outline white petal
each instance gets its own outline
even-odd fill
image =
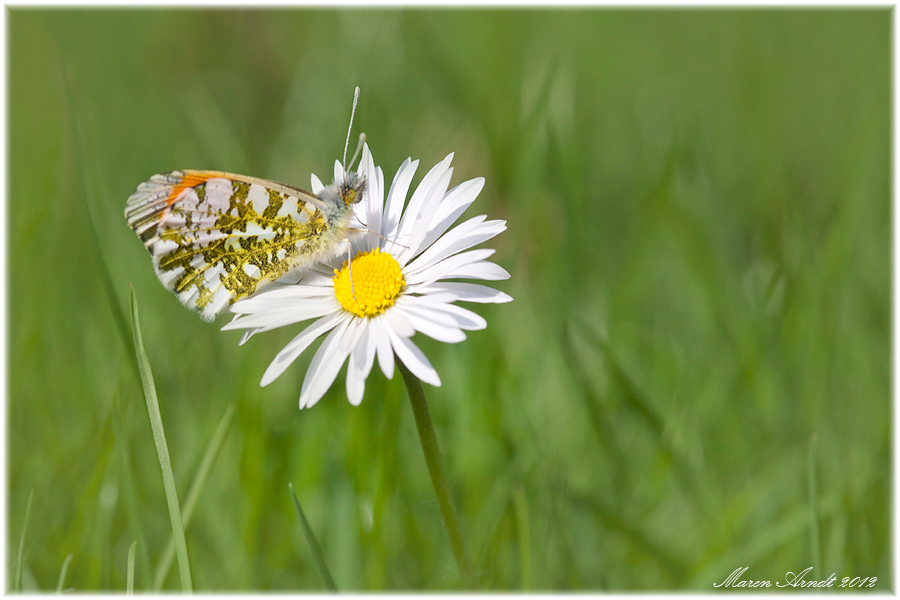
[[[355,256],[362,252],[367,252],[378,246],[378,238],[372,233],[367,232],[365,229],[352,229],[348,231],[348,238],[351,243],[351,248],[350,255]],[[346,261],[346,251],[340,255]],[[330,285],[333,291],[333,281]]]
[[[477,284],[458,282],[437,282],[416,288],[415,292],[421,294],[449,294],[450,301],[463,301],[481,303],[503,303],[513,301],[512,297],[496,289]]]
[[[246,314],[251,314],[263,311],[275,310],[297,305],[312,299],[323,299],[334,295],[333,285],[328,286],[292,285],[272,290],[268,290],[237,302],[230,309],[233,313]]]
[[[410,372],[421,380],[434,386],[439,387],[441,383],[439,376],[423,353],[411,340],[402,337],[390,330],[391,343],[398,357],[409,370]]]
[[[463,278],[487,280],[504,280],[509,278],[510,274],[504,269],[497,264],[486,261],[479,261],[479,262],[463,265],[451,271],[443,273],[440,277],[445,279],[458,278]]]
[[[484,178],[477,178],[462,183],[445,194],[429,226],[429,232],[422,241],[421,248],[427,248],[445,232],[465,211],[474,201],[484,186],[485,182]]]
[[[356,317],[358,318],[351,318],[346,334],[343,337],[341,343],[341,349],[350,352],[354,348],[355,348],[367,327],[368,323],[368,319]]]
[[[365,378],[367,377],[373,366],[375,357],[376,341],[371,329],[367,327],[361,340],[353,352],[357,354],[358,364]]]
[[[431,222],[438,207],[446,192],[452,177],[453,168],[448,168],[444,174],[436,181],[430,189],[423,193],[424,197],[415,219],[410,221],[408,234],[401,223],[401,237],[409,238],[405,245],[409,248],[404,250],[400,261],[401,266],[422,250],[422,242],[428,232],[428,227]]]
[[[302,385],[299,403],[301,409],[313,406],[324,394],[334,381],[349,353],[343,350],[341,342],[351,321],[345,321],[340,324],[328,335],[316,353],[307,371]]]
[[[241,346],[245,344],[254,334],[258,332],[258,329],[251,329],[244,332],[241,337],[238,345]],[[240,315],[234,315],[231,322],[233,322],[240,318]]]
[[[378,232],[381,228],[382,215],[384,214],[384,176],[381,166],[376,166],[376,176],[379,193],[379,197],[381,200],[376,207],[377,213],[377,217],[379,221],[379,228],[369,227],[374,231]]]
[[[366,180],[366,191],[362,204],[364,204],[363,210],[365,227],[376,232],[381,230],[381,218],[384,200],[382,182],[367,144],[364,143],[358,171]]]
[[[260,331],[267,331],[279,327],[307,320],[324,316],[331,313],[341,312],[339,303],[333,298],[307,300],[303,302],[296,302],[291,306],[270,310],[266,310],[243,316],[237,320],[224,325],[222,330],[226,330],[256,328]]]
[[[346,391],[348,400],[352,405],[357,406],[360,404],[363,398],[365,387],[365,377],[361,377],[359,373],[359,369],[356,365],[355,355],[351,353],[349,358],[346,379]]]
[[[318,195],[325,186],[321,181],[315,174],[311,174],[311,190],[314,194]]]
[[[506,222],[501,220],[482,222],[486,218],[482,215],[471,219],[456,227],[438,240],[411,263],[407,267],[407,272],[414,272],[427,267],[445,258],[488,240],[506,230]]]
[[[396,237],[404,205],[410,184],[419,164],[419,160],[411,161],[408,157],[398,170],[391,185],[386,202],[381,229],[381,235],[388,240],[397,241]]]
[[[412,313],[441,325],[448,327],[458,327],[457,319],[445,312],[437,311],[431,309],[434,305],[448,303],[454,301],[448,293],[443,299],[438,300],[436,296],[420,297],[405,296],[403,304],[398,304],[405,313]]]
[[[348,399],[351,404],[358,406],[362,401],[365,385],[365,381],[369,374],[373,365],[375,348],[374,343],[369,333],[369,328],[364,326],[362,335],[357,344],[351,351],[348,366],[346,383]]]
[[[391,346],[388,328],[383,315],[371,319],[370,327],[370,335],[374,341],[379,363],[383,373],[388,379],[392,379],[394,372],[394,356]]]
[[[404,309],[399,309],[404,311],[404,315],[415,329],[417,331],[438,341],[446,343],[457,343],[466,339],[465,333],[457,327],[438,323],[436,319],[428,318],[439,313],[415,312]],[[446,314],[439,317],[445,318]]]
[[[383,315],[394,332],[403,337],[410,337],[415,334],[415,329],[406,317],[402,313],[402,311],[393,310],[389,310]]]
[[[323,317],[309,326],[286,345],[276,356],[263,375],[260,385],[266,386],[283,373],[286,368],[318,337],[336,326],[343,321],[348,321],[345,311]]]
[[[409,285],[428,282],[447,277],[445,273],[452,272],[463,266],[486,259],[495,253],[495,250],[489,249],[479,249],[465,252],[446,258],[433,265],[428,268],[417,271],[413,269],[404,270],[403,274],[408,286]]]
[[[335,260],[316,263],[311,267],[306,278],[302,279],[305,286],[309,280],[310,284],[326,286],[333,289],[333,283],[334,271],[337,266],[340,266],[343,260],[342,255]],[[334,265],[331,264],[333,261]]]
[[[261,331],[258,329],[251,329],[245,331],[242,336],[239,342],[239,346],[243,345],[255,334]]]
[[[339,160],[335,160],[334,167],[334,177],[333,181],[337,184],[344,182],[344,169]]]
[[[312,265],[302,266],[296,269],[290,271],[279,279],[274,285],[289,286],[294,286],[299,283],[305,286],[333,287],[332,279],[334,275],[333,268],[329,269],[327,264],[321,263],[313,263]],[[267,288],[265,293],[269,293],[271,288]]]
[[[428,311],[441,313],[452,318],[457,326],[462,329],[469,330],[480,330],[486,328],[487,324],[486,320],[478,314],[457,305],[441,302],[422,304],[423,308],[427,307]],[[437,320],[433,314],[432,319]],[[423,297],[424,301],[428,297]]]
[[[449,166],[453,156],[452,152],[444,160],[433,167],[425,176],[419,184],[406,207],[401,220],[397,241],[404,243],[412,233],[421,209],[426,202],[432,199],[432,195],[436,196],[434,201],[439,201],[443,196],[449,184],[451,172],[448,174]],[[423,223],[426,228],[428,223]]]

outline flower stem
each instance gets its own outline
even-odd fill
[[[406,385],[431,480],[437,497],[445,528],[450,539],[452,550],[464,582],[467,588],[478,588],[478,579],[472,562],[467,552],[463,541],[457,512],[451,496],[448,482],[442,466],[441,456],[421,382],[403,364],[399,358],[396,362]]]

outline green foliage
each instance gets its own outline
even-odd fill
[[[131,288],[130,298],[132,330],[136,357],[155,445],[160,465],[165,492],[165,496],[171,523],[173,537],[178,559],[181,588],[184,593],[192,593],[192,585],[184,531],[183,519],[175,485],[175,481],[160,411],[156,389],[149,361],[143,343],[138,307],[133,288]],[[129,560],[129,588],[133,588],[133,560]]]
[[[508,219],[510,229],[488,245],[513,278],[497,285],[516,299],[509,305],[474,307],[490,324],[455,346],[416,337],[444,383],[425,390],[468,550],[486,590],[708,590],[742,565],[753,579],[777,580],[818,563],[826,575],[878,577],[877,588],[891,590],[891,12],[880,10],[605,10],[73,11],[8,9],[8,485],[7,572],[11,582],[30,489],[35,491],[24,556],[22,588],[52,590],[57,579],[78,592],[126,590],[126,555],[136,539],[136,590],[147,590],[172,533],[156,451],[126,330],[129,283],[141,300],[144,346],[152,360],[176,486],[183,494],[208,469],[185,539],[197,591],[323,590],[285,488],[292,481],[332,574],[343,590],[462,590],[401,380],[372,371],[361,407],[349,406],[341,381],[311,410],[297,411],[300,387],[312,350],[267,388],[257,386],[267,364],[301,326],[257,335],[245,345],[182,307],[155,279],[148,255],[122,218],[125,199],[149,175],[179,168],[220,169],[307,186],[311,171],[326,180],[342,150],[354,85],[363,90],[356,119],[388,181],[407,155],[423,161],[416,180],[449,152],[455,152],[454,184],[481,175],[488,184],[468,214]],[[213,464],[204,459],[230,404],[235,419]],[[178,575],[170,571],[163,589],[180,590]]]
[[[137,542],[133,542],[129,549],[128,555],[126,579],[126,595],[133,595],[134,585],[135,551],[136,553]]]
[[[304,513],[291,484],[289,484],[289,489],[294,506],[295,506],[300,524],[300,528],[305,539],[314,563],[325,587],[331,592],[338,592],[337,587],[331,576],[324,559],[320,545]]]
[[[62,594],[65,588],[64,587],[66,576],[68,569],[70,563],[74,555],[68,554],[64,560],[61,568],[57,584],[56,593],[58,595]],[[129,551],[130,556],[132,551]],[[137,543],[135,542],[132,547]]]
[[[25,550],[25,542],[28,522],[30,516],[33,498],[33,489],[29,493],[25,511],[25,515],[22,523],[19,537],[18,550],[15,561],[15,571],[12,591],[18,593],[22,592],[22,578]]]

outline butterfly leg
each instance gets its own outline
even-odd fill
[[[386,238],[377,232],[367,228],[367,224],[362,221],[358,216],[355,216],[356,220],[366,228],[361,231],[363,231],[374,234],[382,240],[389,243],[409,249],[409,247],[394,241]]]
[[[310,270],[313,263],[311,262],[310,262],[305,269],[303,274],[298,280],[295,285],[299,285],[308,274]]]

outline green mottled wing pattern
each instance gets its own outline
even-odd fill
[[[335,232],[335,219],[327,217],[327,206],[312,193],[269,181],[212,171],[177,171],[154,176],[140,185],[126,203],[125,215],[129,224],[150,252],[157,275],[165,287],[174,293],[183,304],[200,312],[204,319],[211,320],[228,305],[255,292],[261,287],[298,267],[312,262],[344,232]]]

